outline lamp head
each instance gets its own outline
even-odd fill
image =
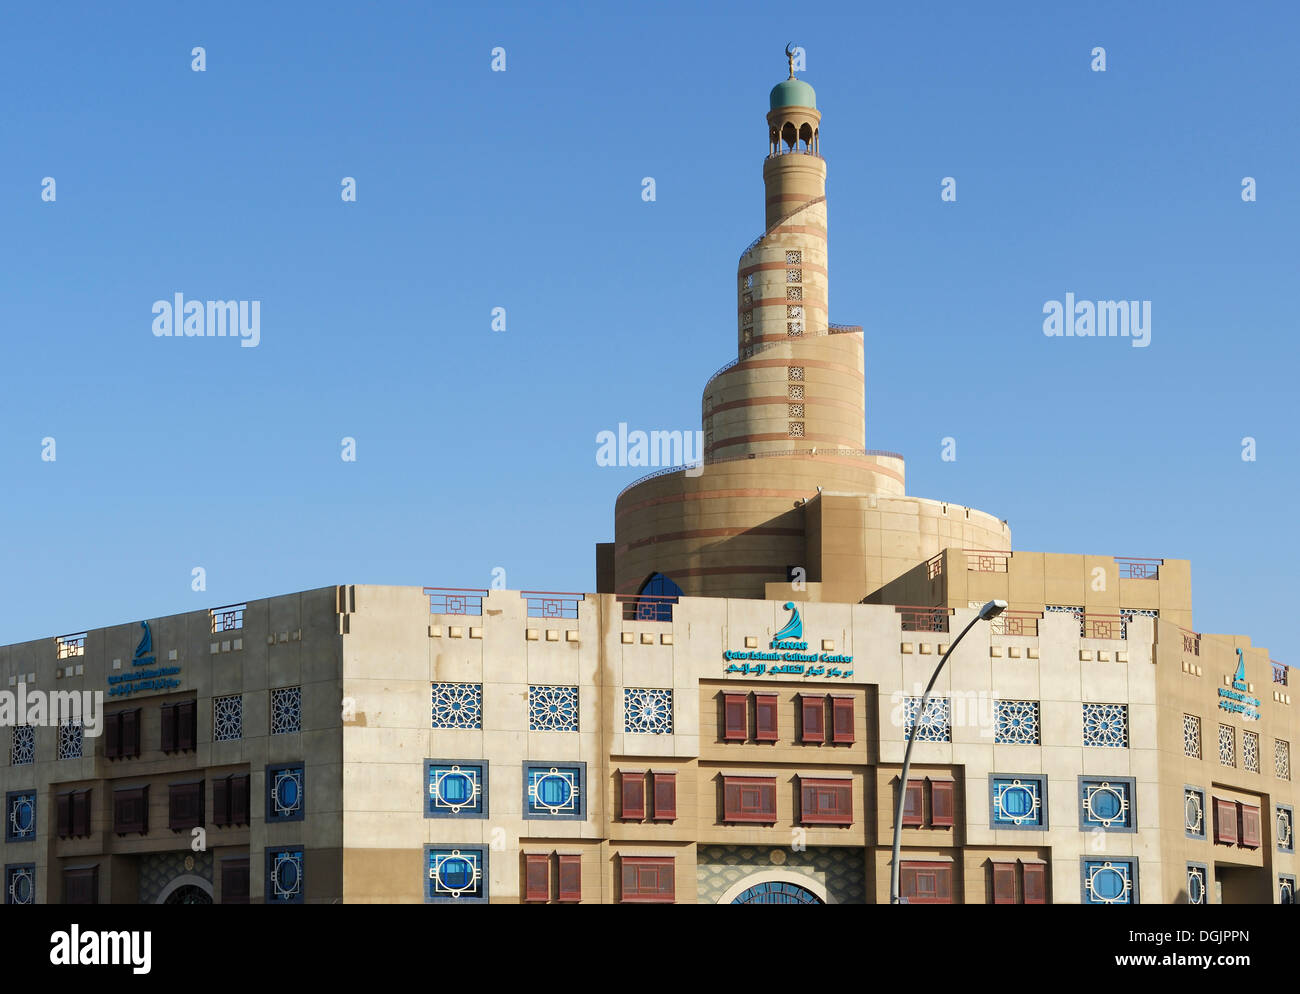
[[[1008,606],[1008,601],[996,599],[987,602],[980,608],[978,616],[980,620],[989,620],[996,617],[1005,611]]]

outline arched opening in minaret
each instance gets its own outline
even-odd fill
[[[783,144],[785,145],[787,151],[794,151],[798,142],[798,133],[793,123],[788,122],[783,125],[781,135]]]
[[[650,621],[672,621],[672,607],[684,593],[674,581],[660,573],[654,572],[645,580],[638,591],[635,606],[635,620]]]
[[[810,153],[814,150],[812,146],[813,140],[813,130],[810,124],[804,123],[799,131],[799,136],[801,143],[801,151]]]

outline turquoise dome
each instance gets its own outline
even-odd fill
[[[816,98],[814,88],[801,80],[792,78],[781,82],[772,89],[770,95],[770,109],[775,110],[779,108],[792,106],[805,107],[816,109]]]

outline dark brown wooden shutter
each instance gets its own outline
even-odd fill
[[[1016,904],[1016,867],[1014,863],[992,863],[993,889],[993,904]]]
[[[1046,904],[1046,865],[1037,863],[1024,863],[1023,870],[1024,904]]]
[[[821,743],[825,741],[825,698],[821,696],[800,695],[801,729],[801,741],[805,743]]]
[[[900,866],[900,873],[899,892],[900,896],[913,901],[916,896],[916,871],[914,867],[903,862]]]
[[[72,834],[71,809],[71,801],[72,795],[68,793],[59,793],[56,800],[56,833],[61,838],[65,838]]]
[[[169,828],[176,831],[192,828],[203,824],[203,782],[194,783],[174,784],[169,785]]]
[[[531,902],[548,902],[550,895],[549,878],[550,854],[529,853],[525,855],[526,869],[526,881],[525,900]]]
[[[109,759],[117,759],[121,753],[121,712],[116,712],[107,716],[105,728],[105,757]]]
[[[574,854],[561,854],[558,858],[558,900],[562,902],[577,902],[581,900],[581,856]]]
[[[931,785],[931,825],[937,827],[950,826],[954,825],[954,783],[950,781],[932,780]]]
[[[778,740],[778,699],[777,694],[755,693],[756,730],[755,741],[764,742],[774,742]]]
[[[854,717],[854,698],[836,697],[832,699],[832,739],[833,743],[851,744],[855,740]]]
[[[676,817],[676,775],[672,772],[653,772],[652,776],[653,790],[653,821],[673,821]]]
[[[118,713],[121,723],[121,737],[120,756],[125,757],[138,757],[140,753],[140,709],[132,709]]]
[[[224,858],[221,862],[221,904],[249,904],[249,861],[247,857]]]
[[[220,777],[213,780],[213,824],[219,826],[227,825],[231,823],[229,792],[229,777]]]
[[[63,870],[64,889],[64,903],[81,905],[98,904],[98,864],[97,866]]]
[[[114,832],[118,834],[148,834],[148,786],[143,787],[114,790],[113,807]]]
[[[183,751],[194,750],[196,746],[196,702],[192,700],[187,700],[179,703],[176,709],[176,745],[178,750]]]
[[[80,790],[72,793],[71,798],[71,835],[75,837],[90,836],[90,813],[91,789]]]
[[[1233,801],[1214,798],[1215,832],[1215,842],[1233,845],[1237,843],[1237,837],[1238,819],[1236,805]]]
[[[230,823],[234,825],[249,825],[250,791],[250,777],[246,774],[231,776],[230,793]]]
[[[723,740],[728,741],[744,741],[748,738],[747,717],[747,695],[727,693],[724,697],[724,727]]]
[[[1260,844],[1260,810],[1258,806],[1239,803],[1240,817],[1239,846],[1247,848],[1258,848]]]
[[[923,825],[923,782],[915,780],[909,780],[906,787],[906,792],[904,800],[902,826],[917,827]]]
[[[628,772],[624,771],[619,773],[621,784],[622,819],[629,821],[642,821],[645,816],[645,775],[641,772]]]
[[[177,707],[172,704],[163,704],[160,709],[161,723],[161,750],[166,753],[175,751],[177,734]]]

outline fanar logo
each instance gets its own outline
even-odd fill
[[[784,608],[792,612],[791,618],[773,637],[769,648],[776,650],[807,650],[807,642],[803,640],[803,630],[802,621],[799,611],[793,602],[786,602]]]
[[[1239,647],[1235,650],[1238,658],[1238,662],[1233,679],[1233,685],[1234,689],[1244,692],[1248,692],[1249,686],[1246,677],[1243,650]]]

